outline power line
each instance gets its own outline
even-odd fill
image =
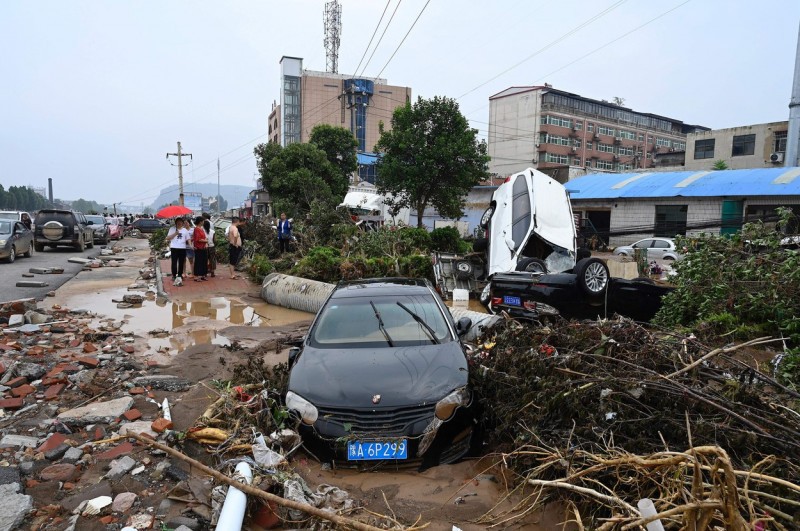
[[[370,47],[383,19],[388,8],[392,0],[388,0],[385,6],[382,14],[375,28],[367,46],[364,51],[360,60],[357,66],[353,71],[354,75],[357,73]]]
[[[380,37],[367,62],[361,72],[362,73],[356,77],[364,76],[363,75],[376,51],[379,46],[399,7],[403,0],[399,0],[391,16]]]
[[[403,38],[389,59],[377,75],[376,77],[379,77],[392,60],[395,55],[405,41],[408,36],[427,7],[431,0],[427,0],[425,4],[420,12]]]
[[[484,86],[543,52],[569,37],[605,15],[609,13],[627,1],[628,0],[619,0],[604,10],[590,18],[580,24],[525,58],[506,69],[484,82],[480,84],[458,97],[459,100],[465,96]]]

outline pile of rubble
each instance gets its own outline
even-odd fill
[[[189,380],[162,373],[156,364],[136,360],[136,338],[121,331],[121,324],[107,319],[92,327],[97,318],[84,310],[55,309],[45,313],[31,300],[0,304],[0,394],[0,525],[0,530],[22,527],[32,529],[101,529],[111,523],[149,530],[157,518],[171,528],[200,529],[210,519],[210,483],[204,491],[193,482],[190,488],[200,500],[188,515],[182,515],[169,495],[178,482],[187,482],[190,474],[162,453],[128,441],[126,436],[133,433],[164,441],[174,437],[167,396],[190,388]]]

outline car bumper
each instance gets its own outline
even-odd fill
[[[77,238],[71,239],[67,239],[51,240],[44,238],[40,239],[36,239],[35,242],[36,244],[47,245],[61,245],[65,246],[67,245],[71,246],[78,245],[81,241]]]

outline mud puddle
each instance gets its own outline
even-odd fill
[[[153,294],[127,290],[126,286],[98,292],[73,295],[65,301],[67,306],[73,309],[86,309],[97,315],[95,325],[104,320],[119,322],[123,332],[147,338],[148,358],[161,363],[168,362],[171,357],[194,345],[207,344],[226,346],[237,337],[227,337],[218,331],[234,326],[257,327],[280,327],[312,318],[312,314],[270,305],[258,299],[245,295],[240,296],[208,297],[201,300],[157,300]],[[125,294],[138,293],[145,297],[144,303],[128,308],[117,308],[117,301],[121,301]],[[150,334],[157,330],[164,331],[158,334]]]

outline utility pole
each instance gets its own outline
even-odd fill
[[[117,211],[116,207],[117,203],[113,203],[114,215],[115,219],[117,216]]]
[[[787,143],[785,155],[784,166],[789,167],[799,166],[800,162],[798,156],[800,149],[800,30],[799,28],[792,92],[789,107],[789,121]]]
[[[219,156],[217,162],[218,185],[217,204],[217,213],[219,217],[221,214],[221,207],[220,203],[221,203],[220,180],[220,165]]]
[[[182,165],[182,157],[187,156],[191,159],[193,154],[187,153],[181,153],[181,143],[177,141],[177,153],[167,153],[166,157],[168,161],[170,156],[176,156],[178,160],[179,184],[179,204],[184,207],[183,179],[182,172],[183,163]]]

